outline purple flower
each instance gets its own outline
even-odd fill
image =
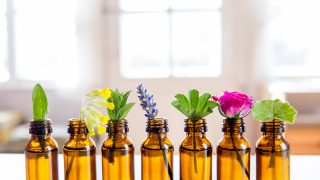
[[[158,110],[156,108],[156,103],[154,102],[154,98],[143,85],[144,84],[139,84],[137,88],[137,92],[139,95],[138,97],[141,103],[140,104],[143,110],[147,111],[146,112],[145,116],[149,119],[152,119],[156,117],[158,113]]]
[[[253,98],[250,96],[237,92],[231,92],[225,91],[223,95],[219,98],[212,95],[212,99],[220,104],[220,111],[222,115],[228,118],[236,118],[234,119],[242,118],[248,115],[250,111],[252,108],[253,102]]]

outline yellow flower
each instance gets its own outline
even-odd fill
[[[103,89],[99,92],[99,94],[100,96],[106,99],[109,99],[111,97],[111,93],[112,93],[110,89],[109,88],[105,88]]]
[[[95,136],[95,132],[93,131],[89,131],[88,135],[91,136]]]
[[[97,127],[98,134],[102,134],[102,133],[106,132],[106,127],[99,125]]]
[[[114,110],[115,106],[114,103],[107,103],[106,106],[109,110]]]
[[[107,123],[109,119],[107,116],[102,116],[104,115],[100,116],[100,123],[103,124],[107,124]]]

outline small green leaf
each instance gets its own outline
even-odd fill
[[[208,101],[211,95],[209,93],[205,93],[201,96],[200,96],[198,105],[197,106],[196,112],[198,113],[202,111],[203,111],[205,105]]]
[[[257,101],[253,108],[253,113],[254,119],[266,122],[274,120],[278,120],[290,123],[294,123],[295,118],[297,114],[297,112],[290,104],[280,101],[282,100],[277,99],[275,100],[267,100]]]
[[[33,111],[33,119],[37,121],[45,120],[47,118],[47,114],[48,104],[46,95],[44,90],[41,85],[37,83],[34,87],[32,93]]]
[[[129,96],[131,92],[132,91],[128,91],[122,95],[122,101],[121,106],[125,106],[126,103]]]
[[[127,103],[128,98],[131,92],[131,91],[124,92],[120,92],[117,88],[116,90],[112,91],[111,96],[108,100],[109,103],[112,103],[116,106],[115,107],[113,110],[107,109],[108,114],[110,118],[110,120],[120,120],[125,118],[131,109],[134,104],[134,103]]]
[[[94,116],[98,118],[100,118],[101,114],[102,115],[100,111],[96,108],[92,106],[88,106],[87,109],[88,112]]]
[[[181,105],[187,109],[190,109],[190,105],[188,100],[186,96],[182,94],[178,94],[175,96],[178,101],[179,101]]]

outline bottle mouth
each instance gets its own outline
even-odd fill
[[[106,128],[106,132],[109,133],[125,133],[129,132],[128,122],[127,119],[122,119],[124,120],[109,120]]]
[[[272,133],[274,132],[281,133],[285,132],[284,124],[285,123],[277,120],[272,120],[274,121],[265,122],[261,123],[261,132],[265,133],[269,132]]]
[[[74,133],[81,134],[87,134],[89,132],[87,128],[84,120],[76,119],[70,119],[68,122],[68,127],[67,132],[70,134],[76,134]]]
[[[50,119],[46,120],[40,120],[42,121],[31,120],[29,126],[29,134],[36,135],[46,135],[52,133],[53,131],[51,124],[52,124]]]
[[[169,131],[167,119],[165,118],[156,118],[152,119],[149,119],[147,122],[146,132],[152,132],[161,133],[165,133]]]
[[[185,120],[184,132],[191,132],[189,131],[198,132],[206,132],[208,131],[207,124],[206,120],[204,119],[193,120],[191,119],[185,119],[184,122]]]
[[[245,124],[243,120],[244,119],[224,119],[223,121],[222,128],[222,132],[237,132],[241,133],[245,132]]]

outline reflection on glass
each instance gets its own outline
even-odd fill
[[[121,16],[120,27],[120,56],[121,70],[122,74],[126,77],[136,78],[149,77],[149,78],[156,77],[169,77],[169,36],[168,17],[167,13],[138,13],[136,14],[126,14]]]
[[[217,12],[178,12],[172,14],[172,55],[174,68],[173,71],[173,76],[178,77],[212,77],[220,75],[221,43],[221,35],[220,14]]]

